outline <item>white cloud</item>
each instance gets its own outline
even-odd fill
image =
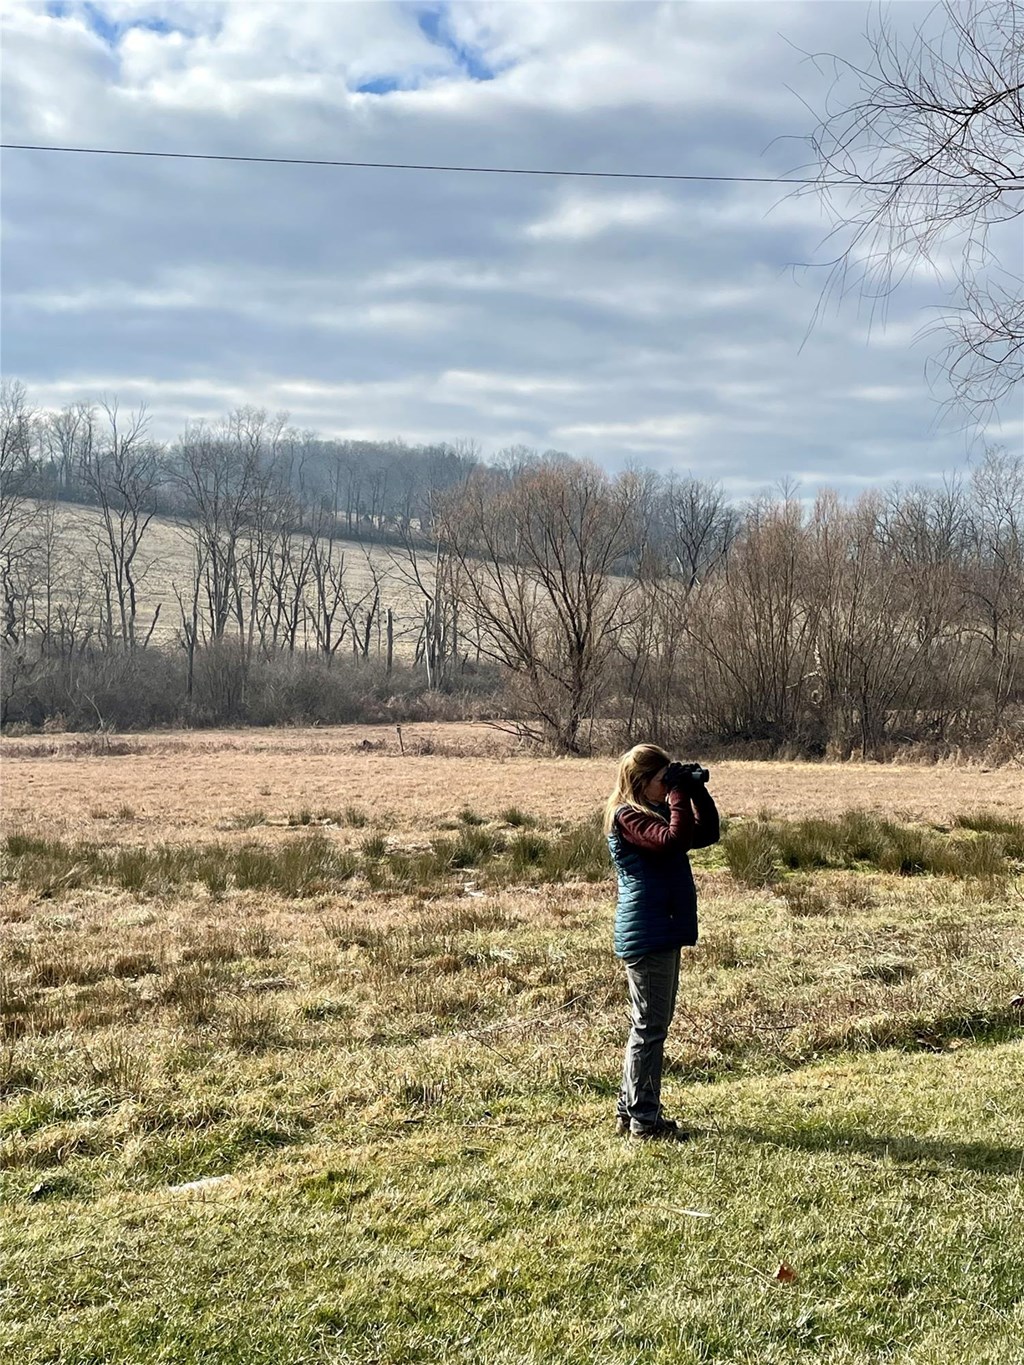
[[[829,310],[808,333],[819,281],[787,267],[816,258],[828,224],[815,199],[760,185],[668,184],[5,154],[4,367],[26,381],[37,404],[118,391],[128,404],[147,399],[161,433],[245,401],[291,410],[294,421],[335,433],[434,439],[471,434],[491,450],[514,442],[568,448],[617,466],[630,457],[711,470],[740,489],[796,472],[873,480],[899,467],[924,477],[963,458],[967,439],[937,424],[922,370],[928,343],[914,344],[941,292],[927,270],[916,271],[871,328],[852,306]],[[797,49],[856,51],[867,4],[672,4],[465,0],[454,5],[158,0],[53,7],[12,0],[5,7],[5,140],[354,160],[754,175],[787,171],[803,154],[780,138],[807,130],[808,113],[787,87],[816,81]]]
[[[620,442],[630,447],[638,445],[659,444],[666,441],[690,440],[706,432],[713,423],[708,417],[693,413],[683,413],[630,422],[580,423],[562,426],[556,430],[556,435],[569,440],[581,437],[594,437],[605,441]]]
[[[529,397],[557,394],[562,395],[579,393],[584,387],[580,382],[568,379],[539,376],[492,373],[466,370],[450,370],[441,375],[440,384],[450,392],[467,397],[488,394],[511,394]]]
[[[896,403],[911,400],[915,397],[915,390],[909,386],[877,384],[859,386],[849,389],[850,397],[873,403]]]
[[[582,241],[616,229],[631,230],[665,222],[675,216],[678,210],[668,199],[656,194],[638,192],[624,195],[593,195],[571,194],[548,216],[527,226],[524,235],[535,240],[553,240]]]

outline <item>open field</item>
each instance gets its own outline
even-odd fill
[[[212,829],[240,813],[261,807],[273,825],[303,806],[319,811],[356,803],[377,818],[412,831],[447,808],[469,805],[487,814],[513,803],[548,818],[577,818],[601,805],[608,791],[612,766],[607,758],[540,760],[522,753],[511,739],[487,725],[451,723],[402,726],[403,756],[395,728],[361,725],[301,729],[165,732],[115,737],[111,754],[99,757],[103,740],[89,735],[61,734],[0,740],[0,754],[5,762],[4,807],[7,819],[39,821],[50,831],[85,835],[92,829],[107,838],[176,837],[184,830]],[[727,761],[714,764],[714,788],[725,813],[751,816],[764,807],[780,815],[833,814],[849,808],[870,809],[911,820],[949,822],[956,813],[981,806],[1016,818],[1024,814],[1024,771],[1017,767],[838,764]],[[125,804],[133,809],[136,822],[127,830],[115,814]]]
[[[0,1360],[68,1365],[165,1361],[180,1365],[397,1365],[401,1362],[689,1362],[1018,1365],[1024,1324],[1024,783],[1010,770],[728,763],[714,767],[714,788],[729,824],[724,844],[696,855],[703,941],[686,957],[664,1096],[669,1110],[700,1125],[699,1137],[675,1149],[625,1143],[610,1125],[625,1021],[621,972],[609,951],[612,889],[593,813],[611,780],[608,761],[524,758],[493,730],[416,726],[403,733],[362,728],[117,737],[104,757],[77,735],[5,741],[0,955]]]

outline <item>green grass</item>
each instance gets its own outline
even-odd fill
[[[992,817],[961,817],[953,834],[931,827],[903,824],[858,809],[834,819],[815,817],[798,820],[776,819],[765,813],[755,820],[737,821],[724,834],[722,844],[727,863],[737,880],[749,886],[764,886],[779,880],[785,871],[873,868],[902,876],[933,875],[984,879],[1005,876],[1024,856],[1024,845],[1017,824]]]
[[[251,843],[235,847],[215,845],[121,846],[115,849],[84,841],[75,844],[15,832],[6,837],[6,855],[14,861],[16,881],[50,898],[91,884],[112,882],[136,894],[201,881],[216,899],[231,888],[279,890],[282,894],[308,895],[359,874],[376,890],[442,889],[470,869],[489,886],[608,881],[612,874],[600,816],[541,832],[506,819],[518,832],[510,835],[467,810],[448,830],[456,837],[435,836],[427,849],[390,848],[381,832],[367,835],[361,843],[362,859],[331,842],[318,825],[330,815],[305,809],[288,815],[289,826],[318,826],[302,843],[281,846]],[[953,832],[899,823],[855,810],[835,819],[782,820],[766,816],[731,823],[719,848],[697,852],[695,862],[707,870],[723,861],[739,884],[754,888],[783,883],[786,875],[831,869],[854,870],[874,869],[905,876],[931,875],[986,880],[1005,878],[1019,862],[1012,822],[986,820],[984,828],[968,829],[962,817]],[[813,895],[804,898],[804,913],[814,913]],[[343,823],[361,827],[350,811]],[[798,894],[783,890],[794,905]]]
[[[958,827],[999,836],[1008,857],[1018,860],[1024,860],[1024,820],[1012,819],[990,811],[981,810],[976,812],[959,814],[954,822]]]
[[[335,845],[317,829],[294,841],[276,846],[251,842],[238,845],[196,844],[109,847],[87,841],[69,842],[12,832],[4,841],[4,853],[14,866],[14,883],[49,898],[90,885],[114,885],[130,893],[156,895],[198,883],[204,884],[211,895],[218,899],[231,887],[243,890],[268,890],[299,898],[330,889],[353,876],[359,863],[354,853]]]
[[[0,1236],[5,1268],[3,1341],[20,1365],[64,1360],[125,1365],[144,1359],[246,1365],[298,1365],[305,1362],[636,1362],[808,1362],[1017,1365],[1022,1297],[1019,1093],[1024,1077],[1021,1046],[1007,1044],[956,1056],[885,1056],[814,1066],[782,1083],[761,1078],[676,1090],[675,1101],[706,1125],[707,1135],[685,1148],[635,1148],[610,1134],[606,1105],[585,1095],[543,1093],[518,1107],[448,1106],[445,1090],[402,1077],[396,1085],[415,1123],[374,1123],[366,1117],[312,1135],[280,1125],[213,1122],[197,1141],[167,1142],[151,1151],[146,1171],[151,1182],[235,1170],[236,1179],[195,1196],[128,1187],[93,1198],[87,1179],[64,1173],[33,1203],[8,1191]],[[793,1284],[773,1278],[783,1262],[797,1273]]]
[[[0,942],[0,1356],[25,1365],[234,1365],[382,1365],[386,1362],[788,1365],[1018,1365],[1024,1291],[1024,1011],[1020,1004],[1024,908],[1005,829],[923,831],[953,854],[910,877],[880,865],[912,844],[871,819],[792,825],[770,815],[732,825],[725,850],[696,854],[703,926],[699,946],[685,954],[663,1090],[668,1111],[699,1125],[703,1135],[681,1148],[629,1144],[611,1131],[625,1023],[623,971],[610,952],[612,888],[598,820],[555,826],[464,822],[426,847],[391,847],[401,837],[298,829],[263,842],[108,847],[12,832],[2,849],[5,896]],[[772,855],[767,884],[744,885],[733,863],[743,830],[767,833]],[[999,840],[999,876],[981,871]],[[202,1179],[221,1181],[189,1193],[172,1187]],[[780,1262],[796,1271],[792,1284],[774,1279]]]

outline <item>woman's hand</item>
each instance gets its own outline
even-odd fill
[[[671,762],[665,770],[662,776],[662,781],[666,789],[670,791],[682,787],[690,775],[680,762]]]

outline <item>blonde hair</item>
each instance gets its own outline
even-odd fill
[[[611,833],[614,825],[616,811],[624,805],[643,811],[652,812],[653,808],[643,795],[645,785],[671,762],[669,755],[658,746],[647,742],[636,745],[620,758],[615,785],[608,799],[605,810],[604,828],[606,833]]]

